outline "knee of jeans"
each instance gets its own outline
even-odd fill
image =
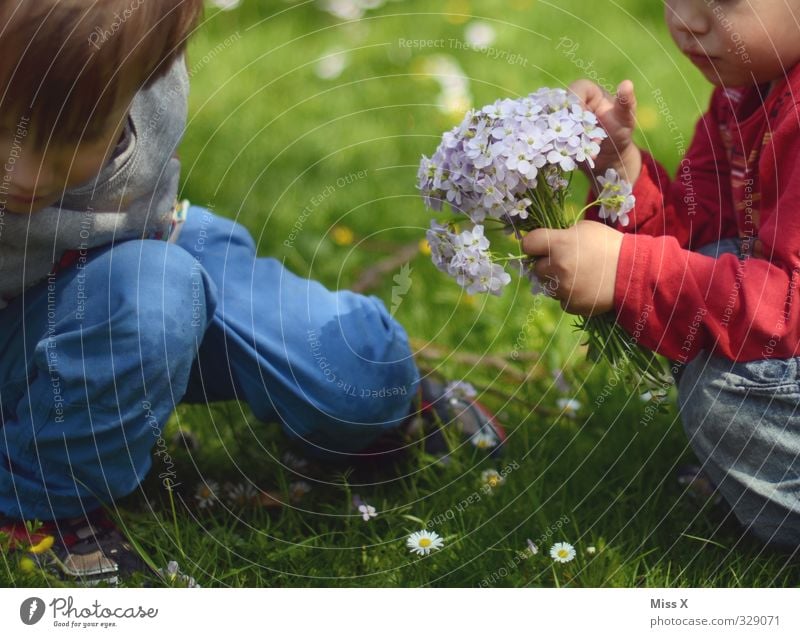
[[[337,318],[342,338],[340,355],[336,357],[340,361],[339,373],[341,382],[355,390],[361,399],[358,409],[378,417],[387,411],[379,404],[387,398],[412,395],[418,383],[418,371],[411,352],[406,331],[389,313],[380,299],[376,297],[368,297],[342,292],[351,296],[350,303],[351,310]]]
[[[392,365],[400,361],[410,359],[411,355],[407,334],[401,325],[390,315],[382,301],[374,296],[365,296],[346,291],[340,291],[338,304],[340,308],[347,308],[336,319],[336,326],[329,323],[323,330],[338,329],[345,346],[359,360],[369,365],[374,365],[372,371],[381,374],[374,366]]]
[[[186,221],[179,236],[178,243],[191,253],[201,258],[203,253],[209,246],[222,242],[228,245],[242,245],[247,247],[255,253],[256,248],[254,240],[247,228],[232,219],[215,214],[210,210],[197,206],[192,206],[189,210]]]
[[[142,339],[152,338],[161,343],[164,337],[177,348],[193,346],[201,339],[213,314],[215,297],[212,283],[196,259],[180,247],[162,241],[145,240],[126,242],[115,247],[112,252],[109,279],[109,298],[111,314],[128,323],[135,318],[136,328]]]
[[[314,417],[301,417],[296,429],[304,431],[310,440],[319,440],[321,445],[340,449],[357,450],[367,446],[380,432],[398,427],[408,415],[419,385],[419,372],[411,354],[406,333],[388,314],[377,299],[354,295],[348,301],[349,311],[319,330],[313,345],[319,357],[313,364],[314,374],[307,377],[299,400],[313,404]],[[291,418],[299,416],[301,412],[294,409]]]

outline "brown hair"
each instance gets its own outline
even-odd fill
[[[187,39],[202,17],[203,0],[1,0],[0,5],[0,119],[12,129],[24,117],[29,118],[29,140],[42,147],[49,139],[74,142],[95,138],[108,128],[110,115],[122,109],[138,90],[151,84],[165,73],[173,62],[185,49]]]

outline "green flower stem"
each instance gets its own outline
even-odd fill
[[[633,386],[643,382],[651,390],[665,387],[667,375],[656,354],[640,346],[621,328],[611,313],[607,313],[598,316],[580,319],[576,326],[587,335],[588,355],[591,360],[598,361],[603,358],[614,366],[624,369],[628,380]],[[529,218],[519,224],[522,229],[528,231],[537,228],[566,229],[571,226],[564,212],[569,187],[554,193],[544,179],[540,179],[536,187],[528,190],[526,195],[532,202],[528,209]],[[579,218],[592,207],[610,202],[606,199],[597,198],[579,211]],[[498,258],[497,261],[509,261],[527,257]],[[570,184],[573,176],[570,172],[567,179]]]
[[[582,217],[586,211],[597,205],[602,205],[604,200],[598,199],[587,205],[579,211],[578,216]]]
[[[497,263],[509,261],[519,260],[532,259],[529,255],[522,254],[524,255],[509,255],[505,257],[496,257],[492,254],[491,257],[492,261]]]

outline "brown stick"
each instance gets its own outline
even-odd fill
[[[523,372],[514,367],[510,362],[514,358],[510,355],[484,355],[461,351],[455,352],[438,345],[425,342],[419,339],[411,338],[410,342],[416,353],[417,359],[436,360],[447,358],[457,363],[474,367],[479,365],[496,369],[516,382],[522,383],[540,377],[539,368],[535,363],[539,361],[540,355],[536,352],[518,352],[517,360],[529,363],[528,372]]]
[[[379,285],[384,275],[394,271],[415,257],[419,251],[419,243],[416,242],[399,247],[396,253],[378,262],[374,265],[364,270],[355,283],[351,286],[351,290],[358,293],[362,293]]]

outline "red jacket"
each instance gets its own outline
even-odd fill
[[[763,99],[763,89],[715,89],[709,111],[699,120],[693,140],[674,180],[646,153],[642,172],[633,189],[637,202],[627,227],[614,226],[625,233],[617,271],[614,300],[619,323],[643,345],[676,361],[687,362],[704,349],[737,361],[800,356],[800,300],[797,293],[800,273],[800,64]],[[692,251],[727,237],[741,237],[743,255],[725,254],[716,259]],[[596,208],[586,218],[598,220]]]

